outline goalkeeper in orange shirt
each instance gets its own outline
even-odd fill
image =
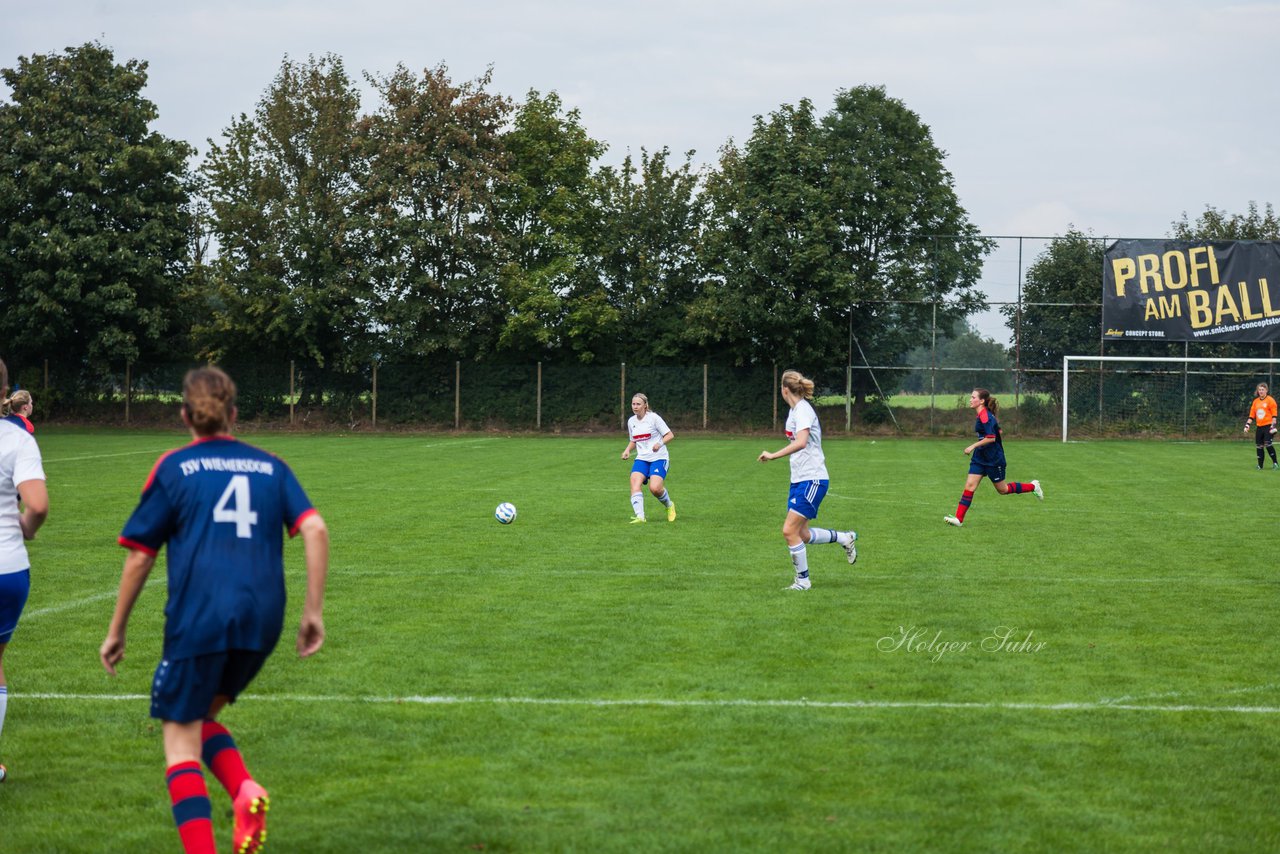
[[[1264,463],[1264,449],[1270,456],[1273,469],[1280,468],[1273,442],[1274,435],[1277,431],[1277,403],[1269,394],[1268,383],[1259,383],[1256,388],[1256,395],[1250,406],[1244,427],[1245,434],[1249,431],[1251,422],[1255,425],[1255,439],[1257,455],[1257,469],[1262,471]]]

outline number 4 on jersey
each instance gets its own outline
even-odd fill
[[[252,510],[250,504],[250,489],[249,480],[246,475],[233,475],[213,511],[213,519],[215,523],[229,522],[236,524],[236,537],[241,538],[252,538],[252,526],[258,523],[258,513]]]

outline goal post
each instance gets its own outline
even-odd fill
[[[1111,436],[1147,436],[1230,435],[1231,429],[1238,433],[1257,384],[1264,381],[1274,390],[1274,378],[1280,371],[1280,358],[1239,358],[1067,355],[1062,358],[1062,440]]]

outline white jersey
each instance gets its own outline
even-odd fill
[[[30,564],[20,524],[18,484],[28,481],[45,479],[39,448],[33,436],[12,423],[0,422],[0,574],[10,574],[29,568]]]
[[[806,399],[801,399],[790,409],[785,428],[788,440],[794,440],[798,432],[805,429],[810,430],[806,447],[790,455],[791,477],[792,483],[829,479],[821,444],[821,430],[817,414],[812,405]]]
[[[627,423],[630,440],[636,444],[636,460],[651,462],[658,460],[669,460],[669,453],[664,442],[656,452],[651,446],[670,431],[665,421],[656,413],[650,410],[641,418],[632,415]]]

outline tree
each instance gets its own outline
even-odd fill
[[[710,278],[692,315],[690,335],[720,341],[738,364],[773,358],[817,370],[845,364],[852,342],[874,364],[893,363],[926,336],[937,303],[940,323],[948,324],[983,306],[976,284],[990,242],[982,239],[959,204],[942,155],[918,116],[878,87],[859,87],[838,93],[833,110],[819,122],[808,100],[776,110],[767,121],[757,116],[752,136],[741,152],[729,144],[722,153],[719,172],[708,179],[713,224],[707,241]],[[869,378],[860,373],[856,392],[860,401],[868,390]]]
[[[331,55],[298,63],[287,58],[251,117],[241,114],[224,133],[222,144],[213,144],[202,168],[219,251],[214,267],[215,292],[209,306],[209,321],[198,328],[205,354],[212,357],[299,358],[316,366],[343,370],[367,363],[372,348],[369,292],[359,243],[353,237],[352,213],[358,170],[354,142],[360,99],[339,58]]]
[[[1005,348],[995,340],[983,336],[964,319],[955,322],[949,331],[939,335],[935,347],[932,343],[914,348],[907,354],[906,363],[916,369],[903,383],[903,390],[915,393],[943,393],[962,392],[966,394],[975,387],[984,387],[996,393],[1011,390],[1012,386],[1007,380],[1010,367],[1009,355]],[[935,366],[948,369],[931,378],[930,373]]]
[[[409,355],[425,355],[441,351],[473,356],[492,351],[507,319],[496,293],[503,248],[497,226],[498,194],[508,168],[500,136],[512,108],[509,99],[487,92],[491,71],[472,83],[453,84],[443,64],[417,77],[402,65],[384,78],[368,78],[383,100],[378,110],[361,121],[359,131],[361,153],[367,165],[360,189],[361,230],[366,240],[380,328],[385,331],[387,349]]]
[[[1172,224],[1171,237],[1178,240],[1280,240],[1280,220],[1270,203],[1266,204],[1264,210],[1260,213],[1256,202],[1250,202],[1245,214],[1233,214],[1208,206],[1194,222],[1189,221],[1187,214],[1183,213],[1181,219]]]
[[[933,309],[937,305],[937,324],[945,328],[984,306],[984,297],[976,288],[984,257],[994,244],[981,238],[959,202],[942,151],[935,146],[929,128],[899,100],[890,98],[882,87],[863,86],[837,93],[833,110],[823,119],[836,211],[838,257],[850,269],[854,306],[851,326],[871,364],[894,364],[905,351],[923,341],[934,322]]]
[[[530,91],[524,103],[517,107],[512,128],[502,135],[501,143],[506,155],[506,173],[498,193],[496,216],[504,247],[499,289],[506,315],[497,340],[498,351],[535,357],[573,348],[571,342],[582,340],[583,325],[569,323],[570,303],[569,294],[578,280],[587,237],[599,226],[594,203],[593,162],[602,155],[606,147],[586,134],[577,109],[565,111],[558,94]]]
[[[582,262],[587,275],[571,298],[572,326],[580,356],[643,361],[680,359],[687,347],[684,329],[687,307],[696,295],[701,271],[699,247],[706,207],[698,194],[700,175],[692,166],[692,151],[677,169],[670,165],[671,152],[665,147],[652,154],[642,148],[638,166],[628,153],[619,168],[604,167],[595,175],[597,225]],[[594,316],[587,324],[588,306]],[[597,305],[608,306],[604,311],[594,310]]]
[[[18,66],[0,72],[12,91],[12,103],[0,104],[0,303],[0,336],[5,342],[6,358],[19,365],[47,357],[57,377],[99,378],[131,361],[157,356],[180,330],[175,323],[180,284],[188,263],[186,163],[193,149],[147,128],[158,117],[155,105],[141,95],[147,80],[147,63],[135,60],[117,65],[111,50],[94,42],[56,54],[20,57]]]
[[[844,328],[853,291],[830,253],[838,241],[832,209],[834,203],[825,174],[826,159],[811,102],[803,100],[796,106],[784,105],[766,120],[757,115],[752,135],[741,152],[730,143],[722,151],[718,170],[708,176],[709,228],[703,256],[710,275],[690,313],[690,336],[703,345],[714,343],[738,366],[773,357],[788,364],[825,363],[846,339]],[[805,344],[796,332],[803,325]]]
[[[1026,270],[1021,304],[1001,307],[1001,311],[1018,342],[1019,364],[1023,371],[1030,371],[1026,380],[1028,388],[1060,393],[1060,370],[1063,356],[1097,353],[1101,337],[1100,314],[1101,280],[1104,249],[1103,242],[1072,227],[1062,236],[1054,241]]]

